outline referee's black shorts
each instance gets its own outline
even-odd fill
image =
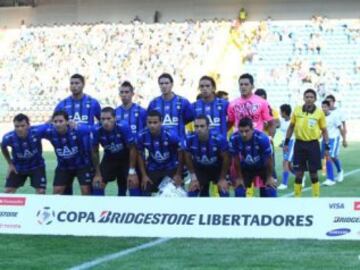
[[[293,167],[295,170],[314,172],[316,172],[322,168],[321,163],[321,156],[320,145],[318,140],[306,141],[296,140],[295,143],[294,150],[293,163]]]

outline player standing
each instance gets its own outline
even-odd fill
[[[320,186],[317,172],[321,167],[321,155],[319,141],[322,134],[325,145],[325,156],[328,156],[329,144],[328,133],[326,127],[326,119],[323,111],[315,105],[316,97],[316,92],[312,89],[307,89],[304,93],[304,105],[296,107],[291,117],[290,124],[286,134],[284,145],[284,151],[288,153],[290,140],[294,132],[295,135],[295,140],[293,166],[296,175],[294,187],[294,191],[295,197],[300,197],[302,190],[302,179],[305,171],[308,170],[309,172],[312,184],[312,197],[320,197]]]
[[[124,121],[128,124],[131,129],[131,131],[135,136],[146,127],[146,110],[139,105],[132,102],[134,94],[134,88],[130,82],[126,81],[121,84],[119,91],[119,94],[121,99],[122,105],[116,108],[116,121]]]

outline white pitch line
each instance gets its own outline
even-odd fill
[[[348,172],[344,174],[344,178],[346,178],[346,177],[357,173],[360,172],[360,168],[353,170]],[[292,193],[288,193],[280,197],[290,197],[294,195],[294,192],[290,192]],[[311,185],[310,187],[305,187],[307,188],[302,189],[302,191],[306,191],[310,189],[311,189]]]
[[[127,249],[101,257],[98,258],[94,260],[86,262],[77,266],[75,266],[71,268],[68,269],[70,270],[86,270],[96,266],[100,264],[108,262],[112,260],[120,258],[135,252],[155,246],[166,242],[172,239],[170,238],[162,238],[131,248]]]
[[[103,263],[109,262],[109,261],[123,257],[141,250],[149,248],[166,242],[172,239],[173,238],[159,238],[159,239],[131,248],[120,251],[119,252],[100,257],[94,260],[86,262],[77,266],[71,267],[73,268],[69,268],[69,270],[84,270],[91,269],[91,268]],[[356,169],[348,172],[344,174],[344,178],[346,177],[357,173],[360,172],[360,168]],[[290,197],[294,195],[294,192],[291,192],[280,197]],[[301,190],[304,191],[311,189],[311,187],[308,187]]]

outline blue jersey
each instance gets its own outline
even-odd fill
[[[62,110],[62,111],[66,111],[69,115],[69,119],[74,121],[78,123],[93,125],[95,117],[99,121],[100,119],[101,108],[99,102],[95,99],[88,95],[84,94],[80,100],[76,100],[71,96],[61,101],[55,108],[55,112]]]
[[[116,118],[117,122],[121,121],[125,121],[129,126],[133,134],[136,135],[146,127],[146,110],[139,105],[137,104],[132,104],[132,105],[129,109],[125,109],[124,106],[120,106],[116,108]]]
[[[193,103],[192,106],[194,115],[194,119],[195,118],[200,115],[205,115],[208,117],[210,124],[210,129],[214,129],[225,137],[227,136],[227,111],[229,104],[229,102],[223,99],[219,98],[215,98],[212,102],[205,102],[202,98]]]
[[[100,145],[104,148],[104,158],[119,159],[125,158],[129,158],[128,146],[134,143],[134,136],[130,130],[129,126],[125,123],[117,123],[112,131],[107,131],[100,125],[95,126],[93,132],[93,145]]]
[[[239,132],[236,132],[231,136],[229,145],[230,147],[230,153],[234,156],[240,155],[241,167],[254,170],[257,169],[264,168],[266,162],[272,155],[272,150],[270,140],[266,134],[258,130],[254,130],[253,136],[249,141],[245,142],[242,138]]]
[[[140,153],[144,156],[146,150],[149,153],[148,158],[147,167],[148,171],[153,171],[170,170],[175,169],[178,165],[178,152],[180,148],[181,150],[180,139],[176,135],[166,128],[162,126],[161,130],[160,135],[156,137],[152,136],[148,128],[144,129],[139,135],[137,142],[137,146]]]
[[[168,101],[164,100],[162,96],[157,97],[151,101],[148,108],[148,112],[152,110],[156,110],[156,111],[160,112],[163,118],[163,126],[168,128],[178,136],[178,137],[183,138],[185,137],[185,125],[193,120],[193,116],[192,109],[190,102],[186,99],[178,95],[174,95],[172,99]]]
[[[185,151],[191,153],[194,161],[196,165],[203,166],[221,166],[221,162],[220,153],[228,151],[228,144],[226,138],[220,134],[214,131],[215,132],[210,132],[208,140],[204,142],[200,141],[198,135],[195,133],[188,134],[186,137],[185,146]]]
[[[92,136],[91,129],[86,126],[82,126],[80,125],[74,129],[69,128],[65,134],[59,134],[53,125],[49,125],[43,134],[44,138],[50,141],[54,148],[58,163],[57,168],[67,170],[72,170],[92,166],[91,155],[91,138]]]
[[[40,167],[44,167],[45,163],[42,154],[41,134],[44,129],[42,129],[42,126],[34,126],[30,128],[27,137],[23,139],[23,138],[18,137],[15,131],[12,131],[4,135],[2,140],[1,147],[11,147],[12,162],[15,166],[16,170],[20,173],[31,171]]]

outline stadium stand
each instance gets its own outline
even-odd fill
[[[265,87],[269,94],[270,103],[277,106],[285,102],[293,104],[300,102],[302,91],[308,87],[315,87],[321,98],[330,93],[335,94],[349,119],[360,115],[359,95],[347,95],[360,85],[360,20],[334,20],[314,16],[310,21],[277,21],[247,22],[241,25],[226,21],[218,21],[148,24],[137,22],[130,24],[84,24],[26,27],[16,30],[2,30],[0,37],[7,48],[0,53],[0,122],[5,123],[10,121],[15,112],[23,111],[40,122],[47,120],[57,102],[68,95],[68,79],[72,73],[78,72],[86,75],[86,92],[100,100],[103,105],[115,106],[118,102],[117,89],[120,81],[127,80],[133,81],[138,91],[137,101],[146,106],[149,100],[159,93],[156,78],[163,71],[173,74],[176,79],[177,92],[186,96],[191,100],[195,100],[198,78],[205,73],[215,76],[219,82],[220,88],[226,89],[233,97],[238,95],[236,80],[224,83],[231,76],[223,74],[232,70],[235,78],[244,71],[254,74],[259,87]],[[229,54],[229,43],[238,51],[240,65],[231,64],[235,61]],[[223,71],[223,64],[229,67]]]

